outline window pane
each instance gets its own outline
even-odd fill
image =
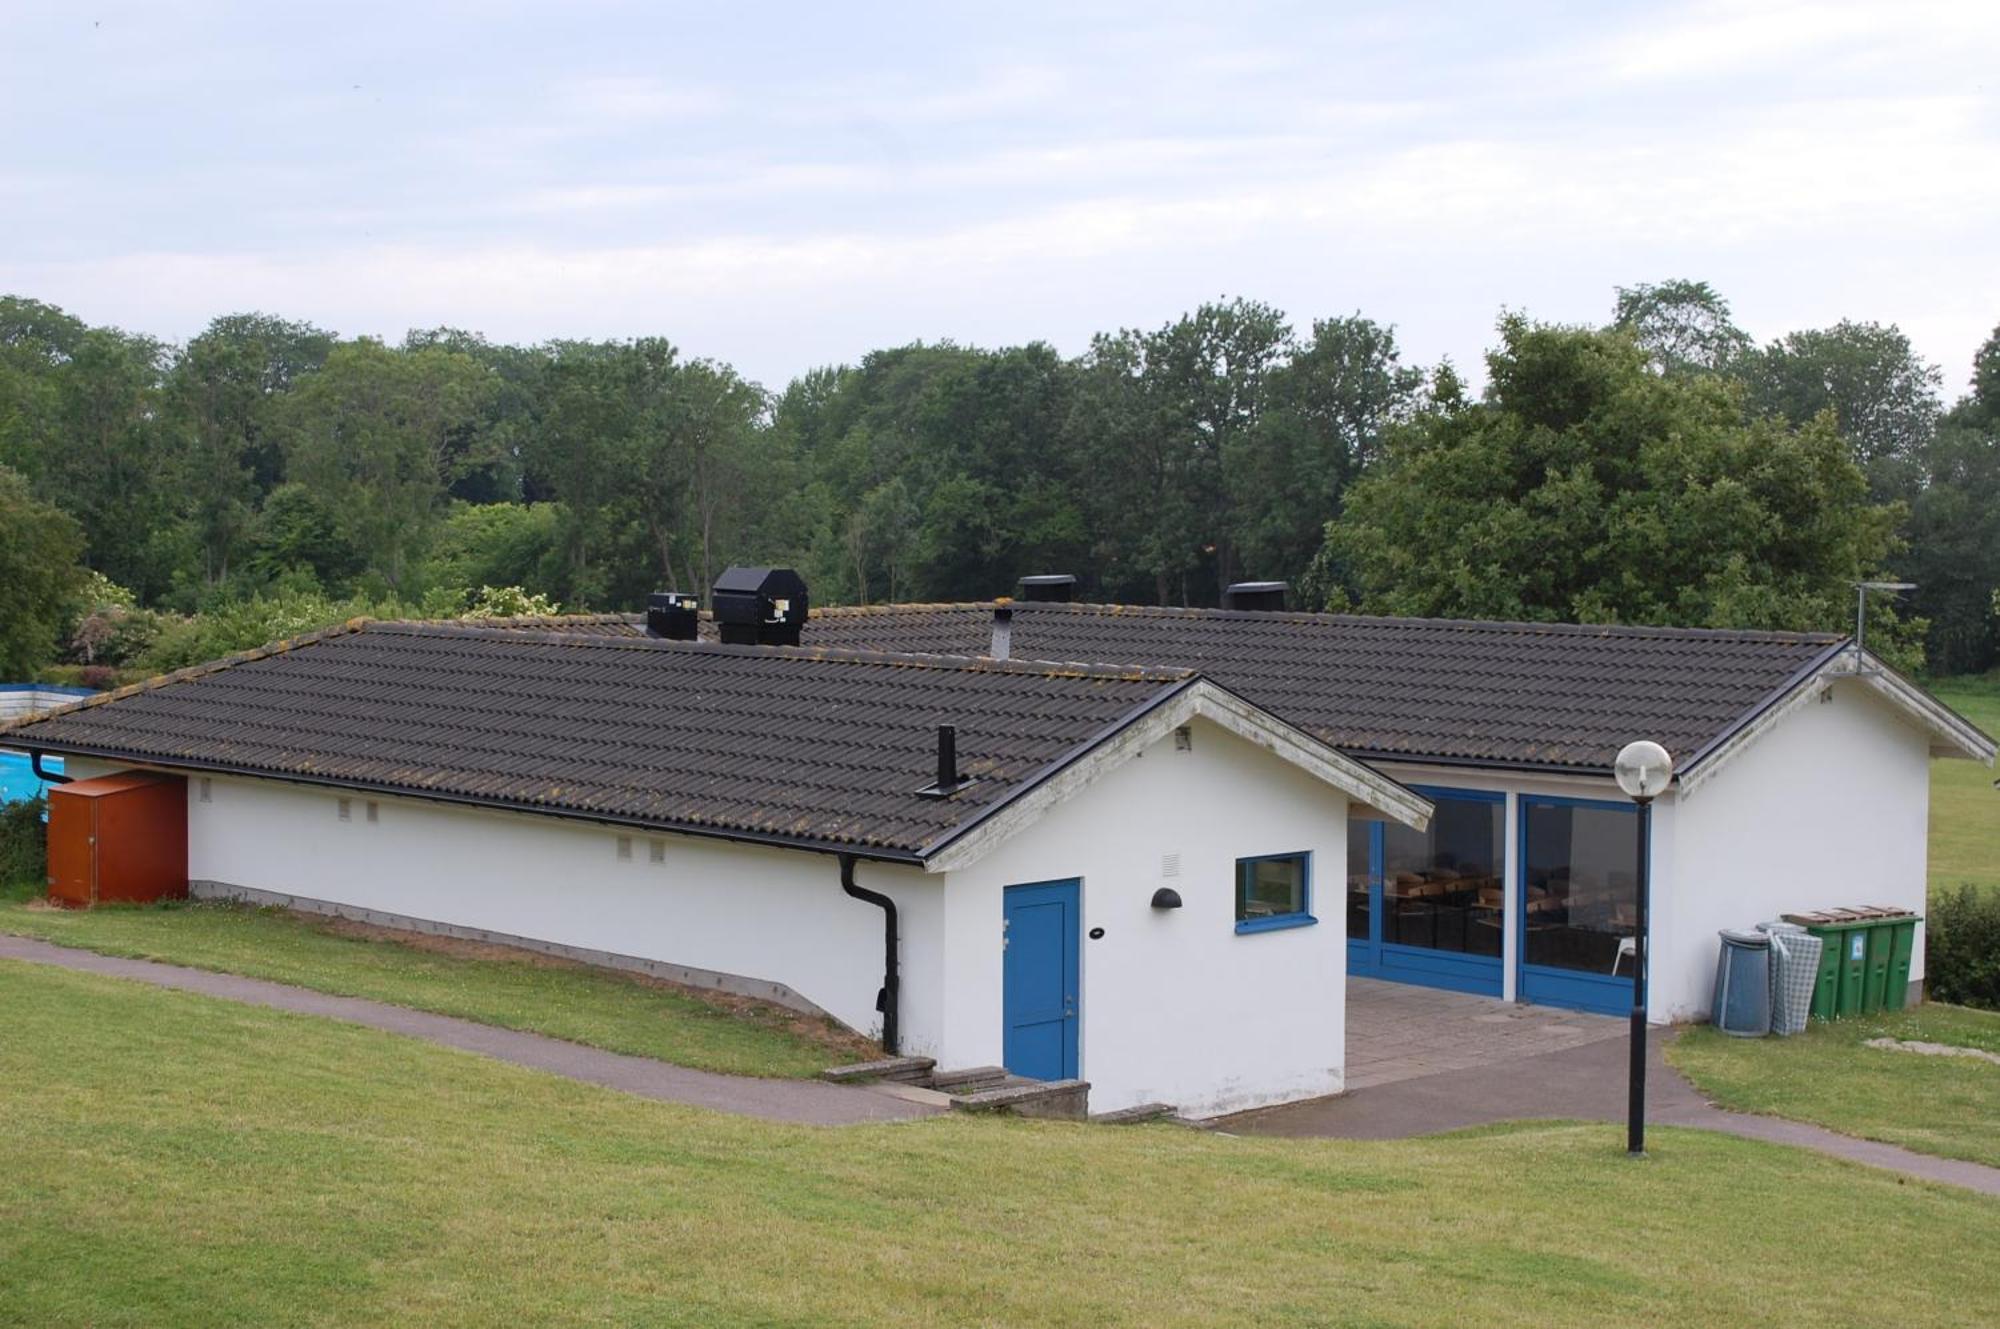
[[[1630,810],[1571,807],[1529,803],[1526,812],[1524,954],[1526,963],[1610,975],[1630,975],[1630,960],[1620,963],[1621,942],[1635,936],[1638,817]]]
[[[1350,818],[1347,829],[1347,936],[1354,940],[1367,940],[1370,934],[1370,855],[1374,823]]]
[[[1500,956],[1504,898],[1504,804],[1450,796],[1439,793],[1432,795],[1436,812],[1424,833],[1393,824],[1386,827],[1383,872],[1383,940],[1388,943],[1494,957]]]
[[[1239,860],[1238,920],[1243,921],[1304,912],[1305,860],[1303,855]]]

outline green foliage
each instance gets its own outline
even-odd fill
[[[68,515],[33,497],[22,475],[0,466],[0,678],[26,678],[55,655],[59,635],[82,574],[78,564],[84,548],[84,534]]]
[[[95,572],[87,572],[66,618],[64,659],[87,667],[124,665],[144,654],[155,641],[164,618],[160,613],[135,607],[133,593]]]
[[[1404,366],[1391,328],[1358,315],[1312,321],[1309,336],[1268,304],[1215,300],[1155,328],[1102,335],[1072,359],[1041,343],[992,350],[918,342],[801,375],[776,395],[661,338],[506,347],[453,327],[414,331],[395,347],[257,313],[222,316],[181,348],[85,324],[46,304],[0,296],[0,462],[83,527],[82,565],[132,590],[132,600],[66,613],[47,652],[93,668],[185,654],[176,642],[237,637],[177,620],[303,597],[457,614],[475,586],[513,587],[576,607],[633,608],[663,585],[700,592],[731,562],[795,563],[822,602],[987,598],[1030,571],[1075,571],[1091,598],[1210,604],[1238,577],[1293,579],[1303,603],[1683,622],[1832,623],[1828,585],[1855,569],[1892,570],[1920,583],[1905,611],[1927,621],[1934,668],[1983,670],[2000,657],[1992,605],[2000,575],[2000,332],[1978,352],[1971,395],[1940,420],[1936,376],[1893,326],[1849,322],[1752,347],[1707,283],[1679,280],[1620,289],[1614,336],[1564,358],[1508,344],[1485,400],[1473,403],[1451,365]],[[1854,503],[1840,454],[1861,463],[1873,504]],[[1382,525],[1399,485],[1420,507]],[[1371,511],[1349,521],[1350,493],[1372,484]],[[1885,638],[1908,665],[1914,622]]]
[[[468,607],[461,617],[472,620],[498,618],[554,616],[563,612],[560,604],[546,596],[529,593],[518,585],[497,587],[482,584],[471,596]]]
[[[0,900],[24,899],[43,894],[46,886],[46,799],[39,797],[0,803]]]
[[[1489,356],[1490,384],[1484,402],[1431,408],[1391,435],[1383,463],[1353,486],[1345,515],[1329,526],[1325,560],[1352,569],[1363,607],[1372,612],[1456,617],[1808,629],[1839,627],[1851,600],[1848,582],[1882,567],[1892,548],[1897,509],[1870,504],[1865,480],[1827,420],[1794,429],[1768,418],[1745,425],[1734,390],[1718,379],[1651,374],[1645,353],[1623,334],[1541,325],[1510,317],[1501,324],[1502,346]],[[1907,637],[1886,626],[1878,644],[1904,643],[1894,656],[1915,663]]]
[[[155,641],[138,662],[151,673],[171,671],[344,622],[357,617],[395,618],[420,616],[421,612],[397,600],[355,597],[337,601],[315,591],[294,590],[215,605],[195,616],[164,618]]]
[[[467,355],[438,347],[400,353],[363,338],[334,347],[323,365],[287,396],[282,414],[288,473],[323,495],[334,511],[336,530],[388,588],[400,587],[454,481],[481,457],[480,418],[493,385],[489,372]]]
[[[2000,1011],[2000,891],[1963,884],[1952,890],[1933,894],[1926,926],[1926,976],[1929,993],[1936,1000]]]
[[[541,594],[555,594],[563,574],[562,545],[565,515],[562,504],[455,503],[437,528],[415,581],[428,589],[500,585],[520,585]]]
[[[1936,428],[1940,414],[1938,369],[1917,357],[1906,336],[1896,326],[1844,320],[1831,328],[1793,332],[1744,360],[1741,373],[1755,410],[1801,423],[1829,410],[1880,498],[1909,496],[1920,482],[1921,456]]]
[[[1618,288],[1612,326],[1628,333],[1658,371],[1668,374],[1732,372],[1754,348],[1749,336],[1734,324],[1728,302],[1706,282],[1682,279]]]

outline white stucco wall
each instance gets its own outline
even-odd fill
[[[882,975],[882,912],[842,893],[835,857],[690,837],[631,834],[631,861],[618,859],[620,831],[544,817],[460,808],[410,799],[376,798],[377,821],[367,821],[365,796],[351,796],[349,821],[338,820],[339,793],[296,785],[214,777],[205,803],[190,785],[189,876],[786,984],[852,1027],[879,1035],[881,1020],[874,1007]],[[935,1055],[939,1047],[944,882],[914,868],[861,862],[857,880],[898,900],[902,938],[904,1050]],[[650,861],[654,841],[664,846],[664,862]]]
[[[1791,712],[1679,802],[1673,834],[1672,911],[1660,921],[1660,945],[1653,969],[1654,994],[1670,1018],[1705,1018],[1711,1002],[1719,927],[1749,927],[1787,912],[1852,905],[1889,905],[1923,913],[1926,908],[1929,777],[1928,739],[1865,686],[1845,680],[1833,683],[1823,696]],[[1910,978],[1924,974],[1924,940],[1920,927]]]
[[[1009,885],[1075,877],[1081,881],[1079,1068],[1099,1112],[1159,1100],[1204,1115],[1337,1092],[1343,1087],[1345,988],[1344,886],[1346,797],[1215,724],[1193,723],[1191,751],[1178,751],[1169,735],[967,869],[950,873],[947,894],[945,1043],[960,1064],[999,1064],[1002,1059],[1003,890]],[[1313,926],[1238,935],[1234,926],[1235,861],[1240,857],[1302,851],[1311,853]],[[1185,902],[1180,910],[1154,911],[1149,900],[1161,885],[1173,885]],[[1179,875],[1163,876],[1163,856],[1179,854]]]

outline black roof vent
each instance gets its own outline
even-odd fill
[[[1073,598],[1077,577],[1067,574],[1022,576],[1019,583],[1020,599],[1031,602],[1070,602]]]
[[[1223,599],[1223,607],[1227,609],[1250,611],[1281,611],[1285,609],[1288,583],[1281,581],[1236,582],[1226,588]]]
[[[917,791],[920,797],[937,799],[949,797],[973,782],[971,777],[963,776],[959,771],[956,750],[956,726],[949,724],[938,724],[937,729],[936,776],[933,784]]]
[[[807,586],[799,575],[791,568],[731,567],[712,586],[713,611],[722,641],[731,644],[797,645],[808,613]]]
[[[697,639],[699,622],[699,597],[686,593],[667,591],[654,593],[649,596],[646,618],[646,631],[649,636],[674,640],[692,641]]]

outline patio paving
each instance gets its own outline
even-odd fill
[[[1627,1105],[1628,1021],[1363,979],[1349,979],[1349,1090],[1345,1093],[1216,1119],[1212,1125],[1229,1134],[1397,1140],[1510,1120],[1555,1118],[1623,1122]],[[1647,1119],[1652,1125],[1691,1127],[1808,1149],[1912,1177],[2000,1196],[2000,1169],[1960,1160],[1931,1156],[1785,1119],[1729,1112],[1711,1105],[1660,1054],[1678,1031],[1654,1026],[1647,1037]],[[1357,1073],[1356,1055],[1366,1055],[1368,1068]]]
[[[1503,1063],[1626,1036],[1628,1021],[1619,1018],[1507,1002],[1491,998],[1371,979],[1349,978],[1347,990],[1347,1088],[1352,1091],[1421,1077]]]

